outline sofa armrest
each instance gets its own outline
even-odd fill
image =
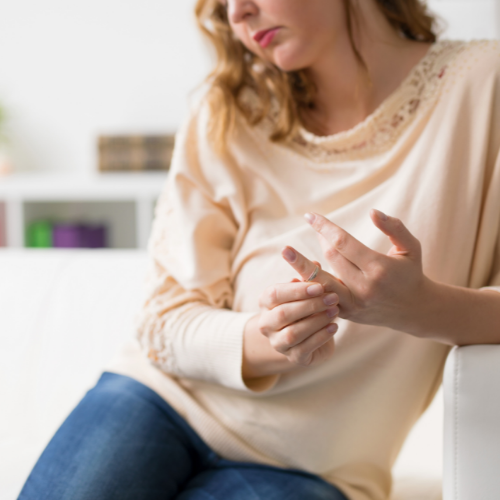
[[[444,377],[444,435],[443,500],[467,500],[471,499],[498,500],[500,495],[500,345],[475,345],[471,346],[452,348],[446,363]]]

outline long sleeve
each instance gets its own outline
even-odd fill
[[[487,286],[481,287],[482,290],[495,290],[500,292],[500,225],[498,225],[495,248],[494,249],[493,260]]]
[[[500,229],[497,236],[497,242],[496,244],[491,273],[489,280],[488,286],[482,287],[481,286],[481,290],[494,290],[500,292]]]
[[[207,126],[202,113],[192,115],[178,135],[171,170],[164,190],[158,202],[148,249],[153,261],[153,268],[148,279],[148,297],[139,316],[138,337],[144,351],[151,361],[162,370],[174,376],[204,380],[235,389],[248,390],[242,378],[243,331],[246,323],[256,312],[246,313],[232,311],[233,291],[231,280],[231,255],[238,233],[244,230],[244,212],[240,209],[242,198],[238,175],[222,160],[213,154],[204,136]],[[275,378],[270,379],[255,390],[264,390],[275,383]]]
[[[478,255],[473,270],[478,272],[474,275],[478,277],[485,276],[480,280],[487,282],[480,289],[485,290],[491,289],[500,292],[500,102],[497,98],[492,106],[492,117],[490,145],[487,157],[487,164],[492,166],[485,169],[484,196],[481,219],[479,226],[477,248],[483,250]],[[497,95],[500,94],[500,80],[497,84]]]

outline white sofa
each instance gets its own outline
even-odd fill
[[[0,500],[14,500],[35,461],[54,432],[72,408],[95,382],[106,364],[125,340],[133,336],[134,317],[143,297],[142,281],[148,266],[147,254],[141,251],[115,251],[5,250],[0,252]],[[443,416],[442,391],[411,433],[394,468],[396,480],[392,500],[439,500],[441,495],[444,417],[444,500],[498,500],[500,496],[500,476],[497,472],[500,462],[500,396],[500,347],[475,346],[453,350],[446,367],[445,392],[446,409]]]

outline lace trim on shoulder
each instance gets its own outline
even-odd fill
[[[418,111],[422,111],[434,102],[439,94],[439,90],[449,65],[454,58],[467,47],[467,43],[458,41],[441,41],[433,45],[429,51],[413,69],[397,90],[371,115],[351,130],[325,137],[317,136],[303,129],[290,141],[290,146],[302,154],[319,163],[335,161],[356,160],[376,156],[389,150],[416,116]]]

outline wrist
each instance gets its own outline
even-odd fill
[[[244,330],[243,347],[242,375],[244,380],[248,380],[281,374],[297,369],[297,367],[291,363],[286,356],[276,351],[271,345],[268,338],[263,335],[258,328],[259,314],[250,319],[247,323]]]
[[[432,338],[433,327],[443,308],[443,302],[446,294],[444,289],[446,285],[432,280],[424,275],[421,285],[411,299],[403,316],[402,323],[400,330],[420,338]]]

